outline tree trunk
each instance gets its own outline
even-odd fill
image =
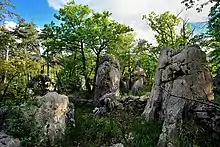
[[[7,47],[6,52],[6,54],[5,59],[7,63],[9,59],[9,49]],[[7,69],[4,74],[4,78],[3,83],[6,83],[7,79]]]
[[[80,47],[82,56],[82,60],[83,68],[84,72],[83,72],[85,80],[86,88],[89,94],[90,92],[91,94],[91,87],[89,81],[89,79],[87,75],[86,60],[85,56],[84,51],[83,41],[81,39],[80,43]]]
[[[97,56],[96,61],[95,73],[93,81],[93,90],[92,91],[94,92],[96,84],[97,70],[98,72],[100,58],[100,52],[99,52],[95,55]]]
[[[50,66],[49,68],[49,63],[47,63],[47,74],[49,77],[49,70]]]

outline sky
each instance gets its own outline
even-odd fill
[[[206,6],[201,13],[197,13],[195,9],[191,9],[186,11],[184,6],[181,2],[181,0],[76,0],[77,3],[89,5],[92,9],[96,11],[100,11],[109,10],[112,14],[112,18],[121,23],[127,24],[133,28],[138,37],[146,39],[150,41],[150,42],[154,42],[154,34],[146,23],[146,22],[141,19],[143,14],[148,14],[153,11],[154,11],[158,14],[168,11],[172,12],[173,14],[177,14],[183,11],[180,15],[182,18],[187,19],[192,23],[192,26],[197,28],[197,32],[204,31],[204,23],[199,23],[207,21],[209,12],[210,6]],[[53,14],[58,13],[59,8],[60,8],[70,0],[10,0],[16,7],[14,11],[21,15],[27,22],[33,21],[39,28],[43,28],[44,24],[50,23],[53,19],[54,22]],[[8,26],[12,26],[14,22],[6,22]]]

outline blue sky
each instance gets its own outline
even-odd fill
[[[138,37],[144,38],[148,40],[153,41],[154,39],[154,35],[150,28],[146,24],[146,22],[142,21],[141,18],[143,14],[147,14],[154,10],[158,15],[166,11],[169,11],[177,15],[180,11],[184,10],[180,15],[182,18],[187,19],[191,22],[193,27],[201,28],[197,32],[203,31],[205,29],[200,27],[203,25],[198,22],[203,22],[207,20],[207,18],[210,6],[206,7],[203,12],[198,14],[195,9],[188,10],[186,11],[184,6],[181,2],[181,0],[123,0],[76,0],[77,3],[86,4],[96,11],[108,10],[113,13],[112,18],[120,22],[128,25],[133,27]],[[71,0],[11,0],[16,7],[15,11],[19,14],[28,22],[33,21],[38,27],[42,28],[45,24],[49,23],[54,20],[53,15],[58,12],[59,8],[60,8],[66,3]]]
[[[12,0],[12,2],[16,7],[15,12],[16,12],[22,16],[27,22],[34,21],[39,27],[43,27],[44,25],[45,24],[50,23],[50,22],[53,18],[53,16],[57,11],[50,7],[49,6],[47,0]]]

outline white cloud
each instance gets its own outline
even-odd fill
[[[113,13],[112,18],[122,23],[126,24],[130,26],[134,29],[138,36],[139,37],[144,38],[152,42],[154,42],[154,37],[153,33],[149,27],[147,25],[145,21],[142,21],[142,15],[144,14],[148,14],[153,11],[154,11],[158,14],[160,14],[166,11],[169,11],[175,14],[177,14],[183,10],[184,10],[180,15],[181,17],[185,19],[189,19],[190,22],[195,22],[206,21],[208,17],[208,13],[210,8],[210,6],[206,6],[201,13],[197,13],[195,9],[185,10],[185,6],[180,2],[183,0],[76,0],[77,3],[84,4],[88,4],[93,10],[98,11],[108,10]],[[57,10],[58,9],[68,2],[70,0],[48,0],[49,5],[52,7]],[[200,0],[199,2],[201,3],[207,0]]]
[[[56,10],[58,10],[62,7],[67,3],[71,1],[69,0],[47,0],[48,3],[50,7],[51,7]]]
[[[18,24],[12,21],[5,21],[3,25],[4,25],[4,27],[10,31],[14,31],[13,30],[16,26]]]

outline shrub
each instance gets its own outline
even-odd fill
[[[67,130],[65,138],[62,146],[80,146],[93,147],[108,146],[117,143],[122,143],[126,146],[131,147],[135,146],[142,147],[149,146],[147,147],[155,146],[160,133],[160,124],[154,122],[150,123],[145,122],[140,116],[140,114],[134,114],[131,112],[120,111],[116,111],[112,113],[109,113],[104,116],[100,117],[96,117],[91,113],[92,109],[90,108],[76,107],[75,120],[76,118],[76,125],[74,128],[70,123]]]
[[[42,127],[38,124],[34,120],[35,113],[37,109],[41,105],[38,101],[34,100],[22,101],[21,99],[19,100],[15,100],[11,101],[9,100],[4,102],[4,106],[1,106],[1,108],[5,108],[4,110],[5,116],[4,120],[5,118],[6,130],[7,134],[11,135],[16,138],[17,138],[21,141],[21,145],[25,147],[40,146],[46,146],[47,140],[41,131]]]

